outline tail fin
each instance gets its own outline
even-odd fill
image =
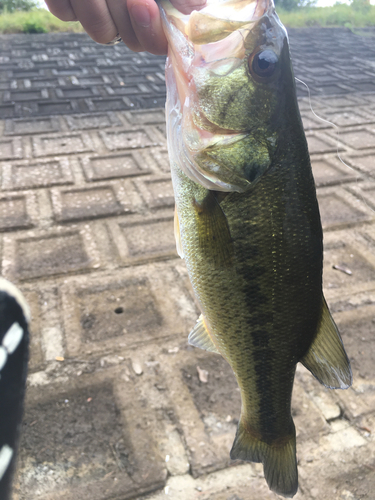
[[[284,438],[281,438],[270,444],[265,443],[247,431],[241,419],[239,423],[235,439],[230,454],[231,459],[238,459],[248,461],[263,463],[265,478],[270,489],[276,493],[285,497],[293,497],[296,493],[298,489],[298,476],[296,456],[296,441],[294,423],[292,433]]]

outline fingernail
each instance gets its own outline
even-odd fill
[[[151,22],[151,18],[148,10],[145,6],[136,4],[131,8],[131,14],[133,19],[136,23],[137,24],[145,28],[150,26]]]
[[[200,10],[206,6],[207,2],[206,0],[190,0],[190,2],[185,1],[187,0],[180,1],[174,0],[173,5],[182,13],[188,15],[195,10]]]

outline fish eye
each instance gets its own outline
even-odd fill
[[[265,81],[271,78],[274,74],[278,64],[278,58],[276,54],[271,49],[267,49],[256,53],[250,57],[249,62],[249,68],[251,73],[255,80],[260,82]]]

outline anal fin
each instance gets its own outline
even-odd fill
[[[352,373],[349,360],[346,353],[337,327],[328,309],[325,299],[323,298],[321,318],[317,333],[307,353],[301,360],[302,364],[324,385],[329,388],[336,389],[346,389],[352,385]]]
[[[188,340],[189,344],[199,348],[210,352],[214,352],[220,354],[220,353],[213,342],[205,324],[203,315],[200,315],[195,326],[188,336]]]

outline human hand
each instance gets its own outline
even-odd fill
[[[164,34],[158,6],[154,0],[45,0],[50,12],[63,21],[79,21],[92,39],[99,43],[107,44],[115,39],[118,34],[129,48],[135,52],[146,51],[156,55],[166,54],[167,50],[167,41]],[[189,14],[194,10],[198,10],[204,7],[206,0],[170,0],[173,5],[184,14]]]

